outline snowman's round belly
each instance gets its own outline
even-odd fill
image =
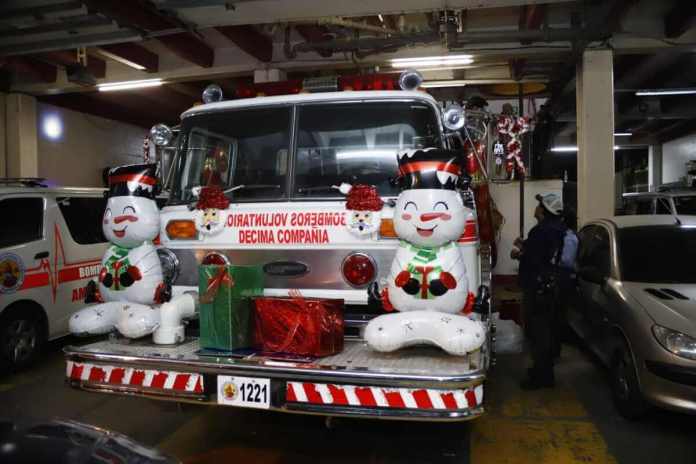
[[[131,285],[127,287],[120,286],[117,291],[114,286],[108,288],[100,283],[100,291],[105,301],[126,301],[144,304],[151,304],[155,303],[154,298],[158,287],[163,280],[163,274],[154,272],[143,276],[140,280],[136,281]]]

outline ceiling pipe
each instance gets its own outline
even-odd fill
[[[378,26],[360,22],[348,20],[338,17],[333,18],[326,18],[320,19],[312,24],[337,26],[367,31],[384,34],[399,34],[399,31],[383,26]]]

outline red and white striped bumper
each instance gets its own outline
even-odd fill
[[[446,411],[461,411],[479,407],[483,400],[483,385],[457,390],[419,389],[340,385],[294,382],[287,382],[286,401],[290,403],[336,406],[375,407],[398,409]]]
[[[66,377],[71,380],[104,385],[112,385],[116,387],[123,387],[144,388],[190,394],[203,394],[203,376],[199,374],[133,368],[90,364],[92,363],[79,363],[67,360]]]

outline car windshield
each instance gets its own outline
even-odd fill
[[[676,208],[677,213],[681,215],[696,215],[696,195],[694,196],[678,196],[672,197]]]
[[[334,187],[343,183],[375,185],[382,196],[396,196],[399,190],[389,182],[398,174],[397,153],[406,149],[422,147],[442,147],[437,111],[429,103],[413,101],[385,101],[377,102],[344,103],[340,102],[298,105],[294,169],[290,169],[292,110],[290,106],[267,108],[250,108],[201,114],[185,118],[182,123],[171,198],[173,203],[193,202],[195,187],[216,185],[228,190],[235,188],[228,196],[234,201],[271,201],[292,198],[342,198],[342,194]]]
[[[406,149],[441,145],[437,114],[429,104],[414,102],[364,102],[362,103],[324,104],[302,106],[299,110],[298,136],[295,169],[294,195],[298,197],[337,197],[341,195],[332,186],[343,182],[375,185],[382,196],[398,195],[398,189],[389,182],[398,173],[397,153]]]
[[[234,200],[267,199],[279,199],[285,197],[290,143],[291,107],[276,107],[209,113],[188,117],[182,123],[174,186],[171,197],[177,202],[190,202],[194,200],[193,188],[203,186],[218,186],[224,189],[239,187],[233,194]]]
[[[645,226],[619,229],[619,256],[622,279],[626,281],[657,283],[696,283],[696,272],[694,266],[696,262],[696,228],[692,227],[666,226]]]

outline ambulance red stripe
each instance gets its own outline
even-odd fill
[[[433,409],[459,411],[474,408],[480,406],[483,400],[483,386],[479,385],[471,388],[455,390],[431,389],[386,388],[373,386],[361,386],[326,384],[291,382],[286,382],[286,402],[291,403],[343,406],[374,407],[381,407],[399,409]],[[322,395],[321,391],[331,393]]]

